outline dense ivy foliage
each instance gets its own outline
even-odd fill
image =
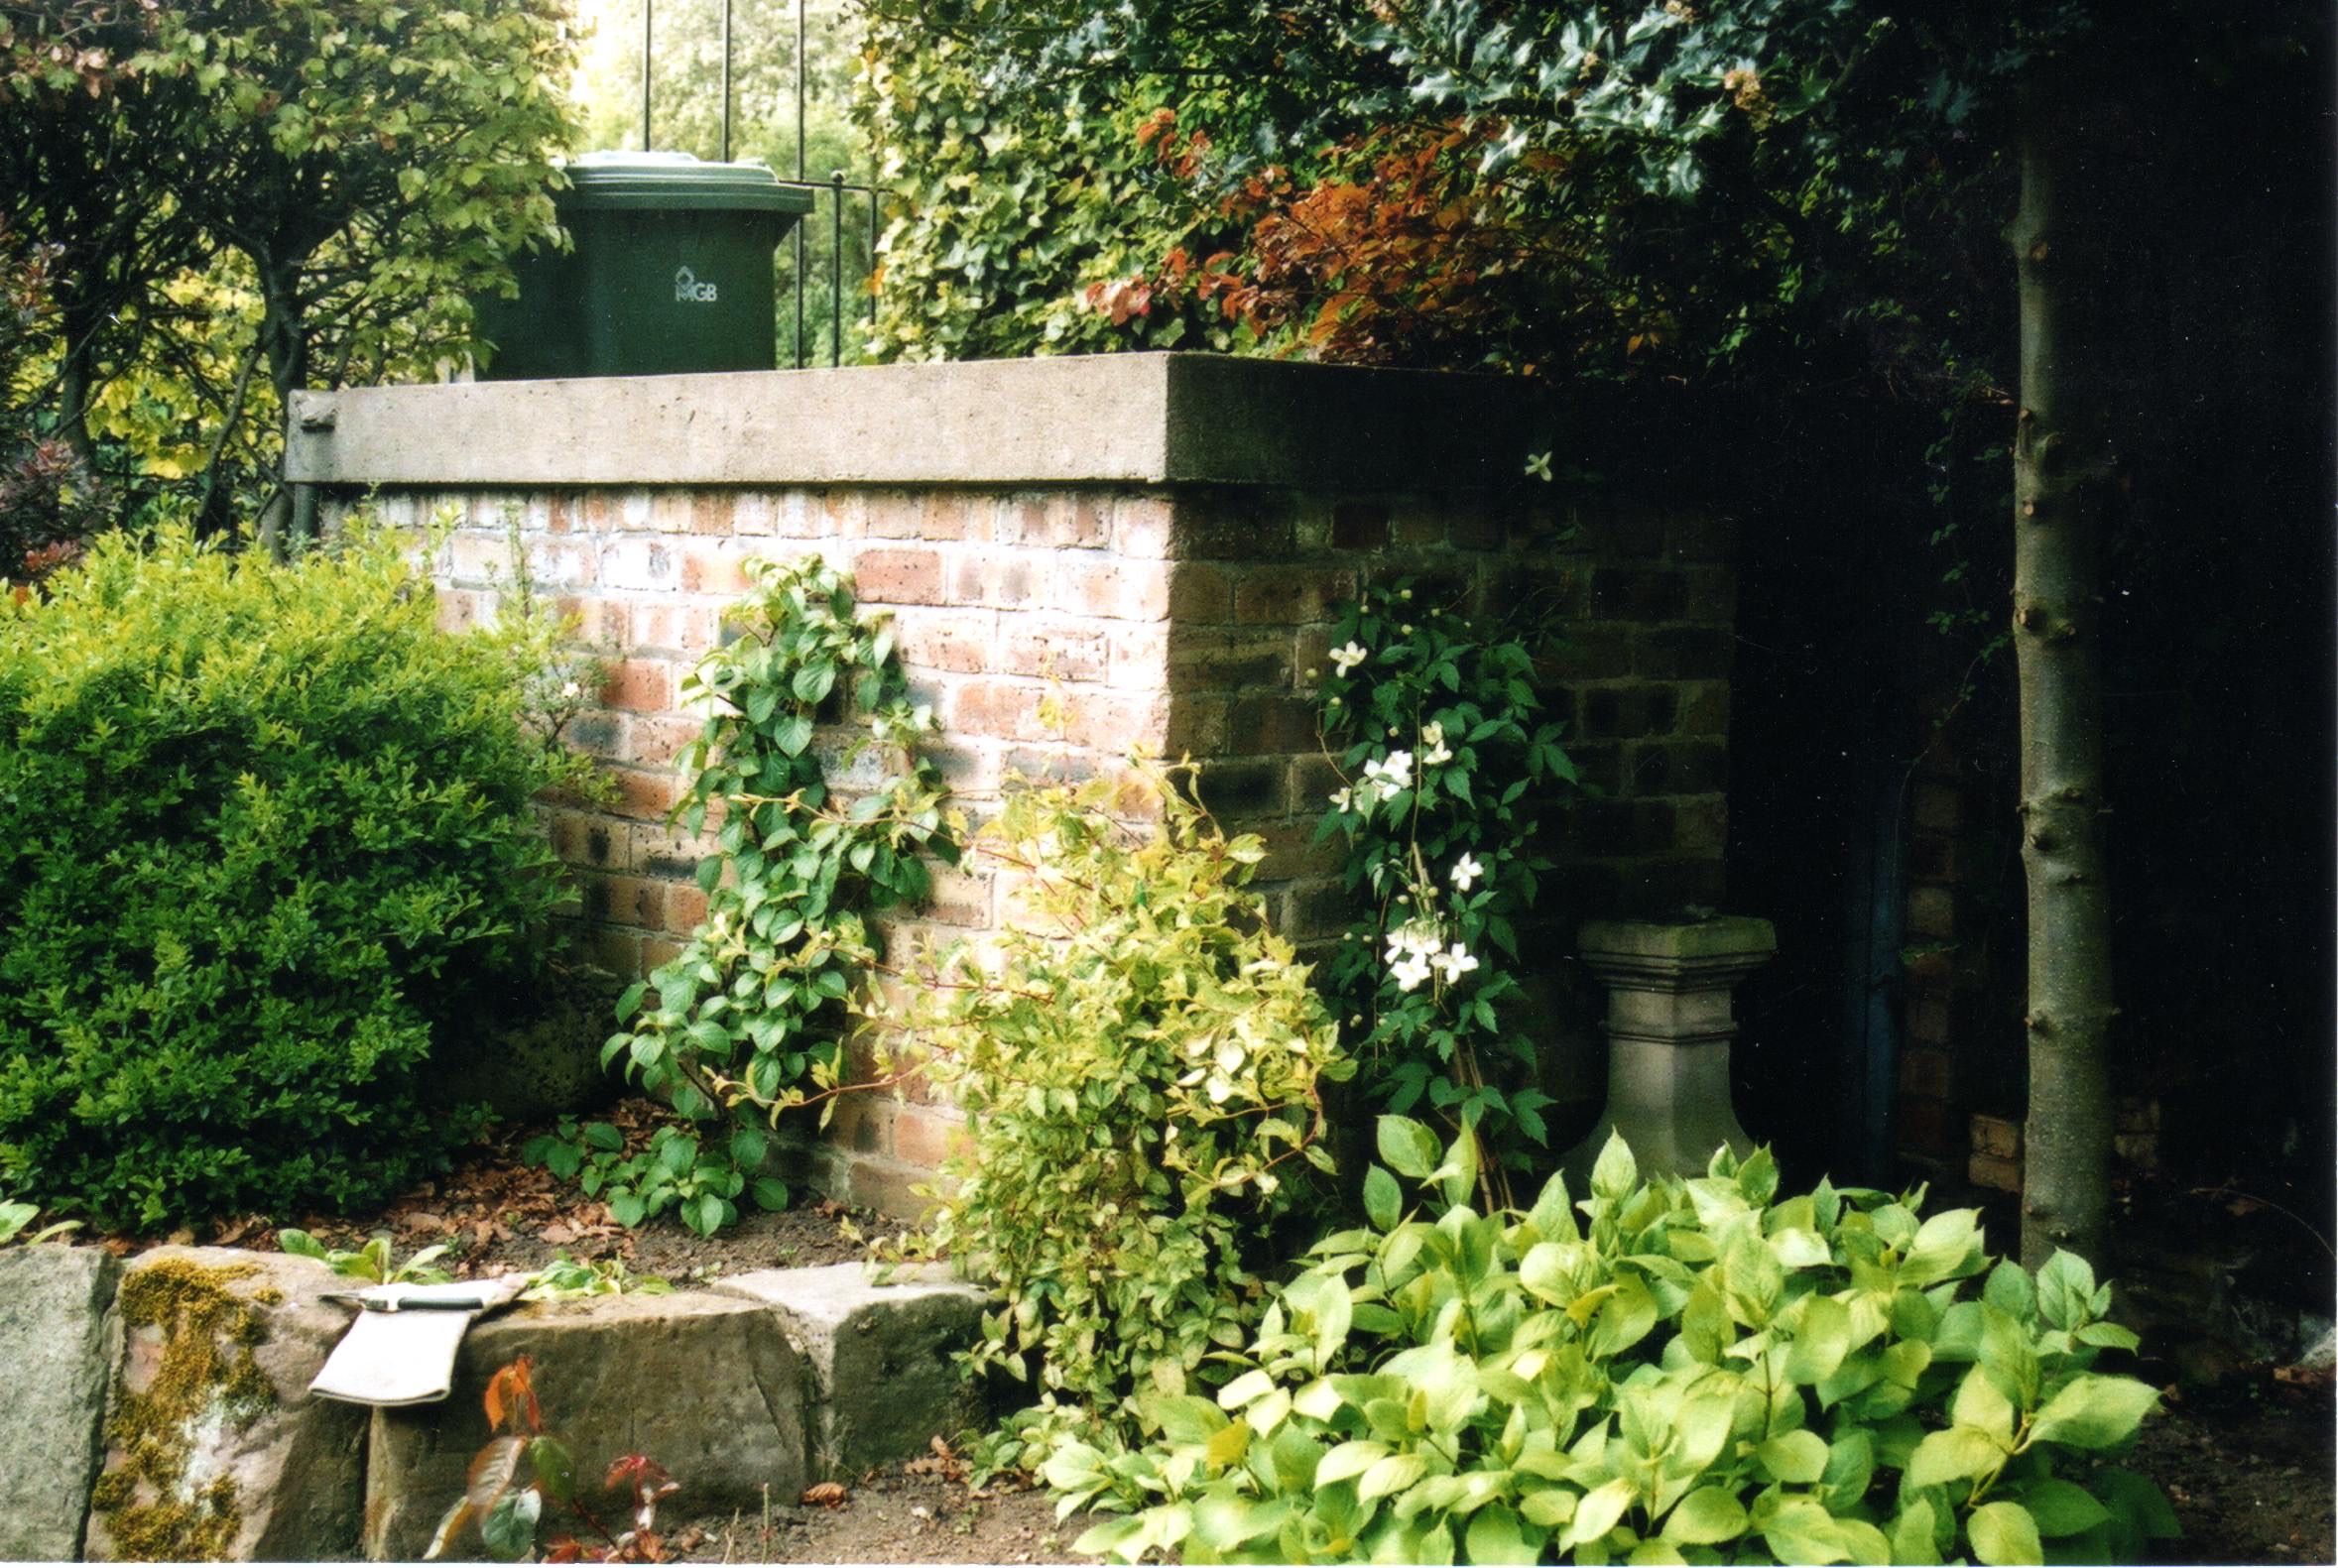
[[[0,1182],[23,1197],[144,1227],[253,1209],[295,1214],[377,1203],[433,1166],[475,1120],[428,1104],[432,1047],[459,1029],[484,990],[528,983],[563,883],[530,806],[539,789],[582,781],[587,767],[520,713],[528,639],[437,632],[432,598],[391,542],[362,533],[281,567],[166,533],[146,549],[109,536],[38,597],[0,603]]]
[[[1989,1259],[1971,1209],[1918,1217],[1919,1196],[1828,1187],[1780,1201],[1771,1157],[1717,1154],[1704,1177],[1642,1179],[1623,1142],[1610,1141],[1579,1203],[1555,1177],[1531,1209],[1477,1213],[1472,1143],[1439,1144],[1419,1123],[1384,1118],[1366,1187],[1368,1225],[1324,1238],[1276,1300],[1215,1397],[1161,1395],[1144,1402],[1156,1439],[1135,1452],[1065,1444],[1046,1468],[1067,1508],[1090,1505],[1136,1510],[1092,1528],[1075,1547],[1131,1561],[1156,1550],[1189,1561],[1935,1563],[2132,1560],[2175,1522],[2156,1486],[2113,1464],[2159,1396],[2139,1380],[2095,1370],[2100,1355],[2134,1348],[2134,1334],[2105,1320],[2111,1292],[2075,1255],[2057,1254],[2037,1274]]]
[[[1001,94],[986,77],[992,60],[982,29],[937,28],[928,8],[881,0],[867,11],[867,64],[856,103],[896,208],[879,246],[878,314],[869,350],[878,359],[997,358],[1128,348],[1230,348],[1240,344],[1221,313],[1195,300],[1135,296],[1174,247],[1201,256],[1207,209],[1163,156],[1154,113],[1174,101],[1162,83],[1092,96],[1075,87],[1045,95]],[[1001,25],[1005,8],[982,7],[983,23]]]
[[[1273,1261],[1272,1222],[1291,1209],[1309,1165],[1328,1166],[1319,1083],[1347,1076],[1334,1025],[1288,943],[1266,929],[1262,905],[1244,886],[1266,852],[1255,836],[1224,838],[1170,777],[1149,770],[1129,780],[1019,788],[977,838],[975,865],[1014,880],[1016,910],[996,934],[989,960],[963,947],[912,982],[876,1022],[899,1031],[898,1048],[968,1112],[968,1146],[948,1161],[923,1245],[964,1261],[1004,1295],[971,1359],[1110,1420],[1133,1390],[1216,1381],[1215,1353],[1242,1341],[1260,1306],[1259,1267]],[[1157,804],[1152,822],[1123,816]]]
[[[879,954],[868,916],[924,899],[932,884],[925,857],[956,863],[958,826],[945,816],[939,773],[920,749],[934,727],[930,709],[913,701],[889,625],[858,614],[850,580],[817,556],[749,563],[757,592],[726,614],[730,635],[683,679],[682,702],[706,714],[701,733],[677,762],[692,782],[676,814],[690,832],[714,826],[717,848],[697,868],[709,911],[680,952],[620,998],[621,1029],[602,1054],[689,1120],[724,1130],[712,1140],[677,1128],[662,1129],[649,1151],[628,1157],[614,1129],[598,1124],[530,1146],[530,1156],[582,1179],[629,1225],[672,1208],[703,1235],[735,1221],[742,1194],[770,1209],[789,1201],[785,1184],[760,1172],[769,1140],[757,1121],[839,1086],[850,998]],[[829,717],[856,727],[848,740],[819,734]]]

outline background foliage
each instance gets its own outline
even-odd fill
[[[581,783],[586,767],[516,709],[526,642],[439,634],[432,599],[391,543],[357,530],[339,548],[282,565],[201,545],[170,529],[146,549],[109,535],[36,598],[0,602],[0,920],[11,934],[0,960],[0,1184],[45,1204],[142,1228],[229,1213],[358,1208],[389,1196],[434,1165],[476,1119],[430,1103],[431,1053],[459,1039],[482,994],[533,979],[561,881],[530,806],[538,790]]]

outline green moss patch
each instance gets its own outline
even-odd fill
[[[252,1266],[206,1266],[185,1259],[168,1259],[128,1274],[119,1299],[126,1331],[159,1327],[164,1338],[160,1363],[145,1389],[133,1390],[120,1380],[106,1437],[116,1457],[92,1494],[92,1506],[112,1543],[113,1557],[128,1561],[218,1561],[230,1558],[243,1515],[233,1480],[224,1476],[198,1483],[189,1476],[198,1434],[245,1430],[277,1404],[273,1385],[257,1363],[253,1350],[267,1339],[267,1323],[258,1305],[235,1294],[233,1283],[256,1272]]]

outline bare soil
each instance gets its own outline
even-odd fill
[[[2268,1368],[2212,1399],[2171,1390],[2161,1413],[2147,1423],[2130,1466],[2154,1478],[2168,1495],[2185,1534],[2179,1541],[2161,1543],[2159,1562],[2205,1564],[2338,1564],[2338,1515],[2334,1515],[2334,1495],[2338,1495],[2338,1414],[2329,1378],[2289,1382]]]
[[[864,1259],[870,1242],[898,1231],[898,1222],[816,1198],[776,1214],[748,1206],[738,1224],[710,1238],[694,1234],[670,1212],[629,1231],[575,1183],[524,1162],[519,1151],[547,1126],[502,1126],[489,1129],[439,1177],[419,1183],[368,1216],[304,1216],[297,1225],[335,1249],[353,1249],[378,1233],[391,1235],[398,1260],[435,1244],[450,1248],[437,1265],[464,1278],[535,1270],[561,1253],[584,1260],[622,1259],[631,1272],[665,1277],[677,1286],[760,1268],[814,1266]],[[274,1250],[279,1227],[260,1215],[176,1231],[166,1238],[100,1238],[117,1255],[130,1255],[164,1241]],[[657,1128],[675,1121],[671,1113],[644,1099],[628,1098],[596,1116],[626,1133],[629,1152],[645,1146]]]
[[[872,1471],[826,1504],[775,1499],[767,1511],[692,1518],[668,1539],[681,1561],[752,1563],[972,1563],[1017,1564],[1094,1562],[1070,1553],[1069,1546],[1095,1519],[1084,1512],[1059,1522],[1046,1492],[1001,1478],[982,1489],[970,1488],[955,1457],[937,1447],[937,1455]]]

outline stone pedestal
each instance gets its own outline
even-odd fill
[[[1579,1188],[1611,1133],[1622,1133],[1644,1173],[1661,1170],[1701,1175],[1715,1149],[1725,1144],[1743,1155],[1753,1147],[1732,1107],[1729,1054],[1736,1028],[1730,1001],[1734,984],[1773,956],[1777,942],[1771,921],[1726,915],[1692,923],[1587,921],[1579,935],[1580,960],[1608,987],[1609,1086],[1605,1113],[1592,1134],[1561,1160],[1571,1185]]]

